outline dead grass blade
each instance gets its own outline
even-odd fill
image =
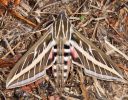
[[[93,78],[94,81],[94,86],[96,88],[96,90],[99,96],[102,97],[102,94],[105,95],[105,90],[103,89],[99,83],[96,78]],[[101,93],[103,93],[101,94]]]
[[[123,64],[118,64],[117,66],[122,69],[128,72],[128,67],[126,66],[125,68]]]
[[[22,16],[17,12],[13,10],[10,12],[18,18],[22,20],[27,23],[33,27],[36,27],[37,25],[29,20]]]
[[[3,38],[7,46],[10,51],[11,54],[14,55],[15,55],[15,54],[9,43],[6,38]]]
[[[85,86],[83,83],[84,83],[84,79],[82,73],[78,70],[80,81],[80,87],[82,91],[82,94],[84,98],[84,100],[89,100],[88,94]]]
[[[106,44],[115,51],[122,55],[126,60],[128,60],[128,56],[122,52],[110,43],[107,41],[108,40],[104,38]]]

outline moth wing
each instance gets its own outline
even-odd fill
[[[123,77],[122,73],[121,72],[112,61],[104,52],[99,49],[90,41],[85,37],[78,32],[77,30],[73,29],[73,32],[71,37],[70,42],[71,45],[74,50],[75,53],[73,54],[76,54],[76,58],[74,58],[72,64],[73,62],[74,66],[78,66],[84,69],[84,73],[89,76],[92,76],[102,80],[115,81],[113,80],[124,82],[126,82]]]
[[[53,61],[49,59],[49,55],[53,46],[55,43],[56,42],[52,40],[52,37],[50,32],[46,32],[37,42],[33,45],[23,57],[19,60],[11,71],[7,79],[6,84],[6,88],[10,89],[11,88],[20,87],[31,83],[34,82],[39,79],[45,76],[46,74],[46,70],[50,67],[52,66],[53,62]]]

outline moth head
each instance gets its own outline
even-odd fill
[[[53,24],[53,37],[55,40],[58,39],[65,39],[69,40],[71,36],[71,24],[65,12],[63,11],[61,12],[60,13],[56,19],[56,20]]]

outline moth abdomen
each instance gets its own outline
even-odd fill
[[[63,39],[60,43],[61,44],[57,43],[53,48],[53,54],[55,62],[53,67],[52,68],[52,72],[55,79],[55,82],[59,84],[64,84],[66,81],[67,80],[70,68],[70,64],[68,63],[71,59],[70,46],[71,45],[63,43]]]

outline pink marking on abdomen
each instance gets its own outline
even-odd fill
[[[49,59],[53,59],[53,51],[51,50],[49,55]]]
[[[74,59],[78,58],[78,54],[75,49],[74,47],[70,47],[71,54]]]

